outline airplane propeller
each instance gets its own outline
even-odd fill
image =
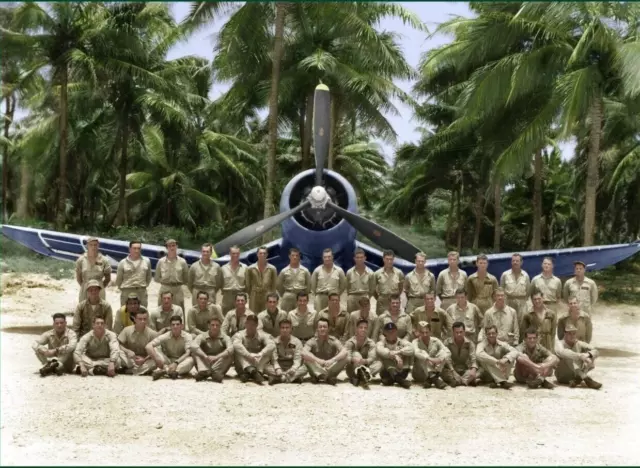
[[[330,95],[329,88],[325,85],[321,84],[316,87],[314,99],[314,144],[316,169],[315,178],[315,185],[305,200],[296,207],[253,224],[244,228],[219,242],[214,245],[214,254],[226,253],[234,245],[243,245],[262,235],[295,214],[308,208],[312,209],[313,217],[320,220],[327,209],[332,209],[341,216],[360,233],[384,249],[392,249],[398,256],[411,261],[419,249],[407,241],[379,225],[359,215],[344,209],[332,201],[323,184],[323,174],[329,150],[330,136]]]

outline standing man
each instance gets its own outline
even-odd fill
[[[395,255],[393,251],[386,249],[383,253],[383,267],[375,272],[375,289],[374,294],[377,300],[376,307],[376,314],[379,316],[383,314],[389,309],[390,299],[392,295],[400,296],[403,291],[404,274],[398,268],[394,267]]]
[[[345,348],[348,354],[348,362],[346,368],[346,372],[352,385],[357,386],[361,385],[365,388],[368,388],[368,382],[382,370],[382,363],[377,359],[376,350],[376,343],[370,338],[368,333],[369,323],[367,320],[361,319],[358,321],[355,335],[348,339],[345,344]]]
[[[467,273],[459,268],[459,254],[455,250],[448,253],[447,259],[449,267],[442,270],[438,276],[436,284],[436,293],[441,302],[440,307],[445,310],[455,303],[456,290],[465,288],[467,279]]]
[[[75,332],[67,327],[65,314],[59,313],[55,313],[53,316],[53,329],[46,332],[33,342],[32,348],[40,362],[45,365],[39,371],[42,377],[55,373],[60,376],[65,372],[69,373],[73,371],[73,353],[77,344],[77,336]]]
[[[445,389],[446,385],[441,376],[442,371],[447,362],[452,357],[449,349],[445,347],[441,340],[431,336],[431,330],[430,323],[425,321],[420,321],[418,325],[419,336],[412,342],[414,349],[414,364],[412,374],[414,381],[422,383],[424,388],[430,388],[432,385],[439,389]]]
[[[594,389],[602,388],[602,384],[594,380],[587,374],[595,368],[595,361],[599,354],[597,350],[587,343],[578,340],[576,336],[577,328],[571,324],[567,324],[564,330],[563,339],[556,342],[556,347],[555,352],[560,360],[556,372],[556,376],[559,383],[566,384],[573,388],[580,386],[583,381],[587,387]]]
[[[276,292],[278,274],[275,267],[267,262],[268,251],[265,246],[260,246],[257,251],[257,262],[247,268],[245,282],[246,291],[249,296],[249,308],[256,313],[263,311],[266,307],[266,302],[267,294]]]
[[[78,258],[75,263],[75,272],[76,280],[80,286],[79,299],[80,303],[87,298],[87,288],[90,281],[97,281],[101,286],[100,297],[103,301],[106,297],[104,289],[110,282],[112,269],[109,260],[99,252],[99,240],[95,237],[89,237],[87,240],[87,251]]]
[[[425,268],[427,259],[426,254],[421,252],[416,254],[415,259],[416,268],[407,275],[404,281],[404,288],[407,298],[407,304],[405,312],[410,315],[416,308],[423,306],[423,302],[425,294],[432,293],[435,299],[436,283],[435,275]]]
[[[177,255],[177,242],[173,239],[169,239],[165,245],[168,253],[157,262],[154,280],[161,285],[158,294],[158,306],[162,303],[162,295],[166,292],[172,292],[173,303],[185,310],[183,286],[189,285],[189,268],[185,260]]]
[[[266,309],[259,313],[258,316],[259,324],[258,329],[263,331],[274,337],[281,335],[280,323],[288,318],[288,313],[280,308],[278,306],[278,294],[274,292],[267,294]]]
[[[482,330],[485,336],[479,343],[476,350],[476,358],[483,371],[479,376],[482,381],[489,382],[491,388],[499,388],[509,389],[513,387],[512,383],[508,382],[513,367],[519,354],[517,350],[512,347],[507,343],[498,339],[498,330],[495,325],[491,325]]]
[[[447,364],[442,371],[442,378],[450,387],[455,387],[460,385],[471,386],[476,386],[479,373],[478,365],[476,359],[476,348],[474,342],[467,338],[465,331],[465,324],[461,321],[455,321],[452,327],[452,336],[446,339],[444,344],[449,350],[451,355]]]
[[[459,288],[455,294],[456,302],[447,309],[447,315],[449,315],[452,322],[462,322],[465,326],[465,336],[475,344],[478,342],[478,335],[482,327],[483,318],[477,306],[468,301],[466,292],[463,288]]]
[[[363,320],[368,322],[367,333],[367,337],[377,340],[376,329],[377,316],[375,311],[371,310],[370,299],[367,297],[361,297],[359,301],[359,309],[350,313],[348,325],[347,335],[351,337],[356,334],[358,323]]]
[[[149,318],[148,313],[145,309],[140,309],[135,312],[134,319],[134,324],[126,327],[118,334],[118,341],[120,345],[120,361],[123,368],[134,375],[144,375],[154,370],[156,366],[155,362],[146,350],[146,346],[159,335],[147,326]]]
[[[149,259],[141,255],[142,242],[135,240],[129,243],[129,255],[118,263],[116,281],[116,286],[121,290],[120,301],[121,308],[127,303],[129,295],[134,294],[138,297],[141,304],[145,309],[148,305],[147,289],[152,279],[152,267]]]
[[[346,272],[347,292],[348,296],[347,301],[347,312],[350,313],[359,309],[359,300],[364,297],[369,298],[374,294],[375,286],[374,273],[365,263],[366,259],[366,255],[363,249],[357,248],[354,254],[354,266]]]
[[[80,373],[83,378],[89,375],[106,375],[110,377],[114,377],[119,366],[119,355],[120,349],[116,334],[106,328],[104,316],[96,315],[93,318],[93,329],[81,337],[75,349],[73,357],[77,366],[76,373]]]
[[[348,338],[348,321],[349,317],[346,311],[341,308],[340,297],[337,293],[333,292],[329,294],[328,307],[324,309],[318,314],[318,318],[323,318],[327,320],[329,329],[329,334],[344,343]]]
[[[135,293],[129,293],[126,304],[119,309],[116,314],[114,320],[113,329],[114,333],[118,334],[126,327],[134,324],[135,320],[135,316],[138,311],[148,312],[145,307],[141,306],[139,296]]]
[[[537,330],[533,327],[526,330],[525,335],[525,339],[517,348],[520,354],[517,359],[514,374],[516,381],[520,383],[526,383],[531,389],[540,388],[553,389],[554,386],[547,378],[551,376],[555,367],[559,361],[558,358],[547,349],[539,344]]]
[[[408,390],[412,384],[407,380],[413,360],[414,349],[410,341],[398,338],[398,329],[395,323],[389,322],[384,327],[383,336],[378,342],[376,346],[376,356],[380,359],[382,364],[381,377],[382,384],[386,386],[391,386],[395,383]]]
[[[99,315],[103,317],[103,321],[107,329],[111,330],[113,322],[113,314],[110,304],[101,298],[101,294],[102,284],[97,280],[89,280],[86,286],[86,290],[87,298],[79,303],[76,308],[74,313],[72,327],[78,338],[80,338],[84,335],[92,330],[94,322],[93,318]]]
[[[247,303],[247,294],[243,292],[236,293],[235,308],[227,313],[222,324],[222,332],[231,338],[233,338],[235,334],[245,329],[247,318],[252,315],[256,315],[251,310],[246,307]]]
[[[524,314],[520,327],[521,333],[520,341],[524,341],[526,337],[524,333],[527,329],[532,328],[536,329],[537,335],[537,339],[542,346],[550,351],[555,349],[555,339],[557,319],[555,313],[551,310],[546,308],[543,301],[541,292],[534,292],[531,297],[533,305],[531,310]]]
[[[598,289],[595,281],[585,276],[586,264],[580,260],[574,263],[574,278],[569,279],[565,284],[563,290],[563,298],[566,302],[572,296],[576,296],[581,310],[588,315],[592,315],[593,307],[598,299]]]
[[[194,359],[197,370],[196,381],[203,381],[210,377],[215,382],[222,383],[224,377],[232,365],[234,357],[234,348],[231,339],[221,331],[221,321],[219,317],[212,317],[208,323],[208,332],[200,334],[193,341],[191,345],[191,355]]]
[[[275,339],[275,348],[272,355],[271,365],[266,367],[266,371],[269,375],[269,385],[273,385],[279,383],[301,383],[304,376],[307,372],[306,366],[303,364],[302,359],[303,346],[301,341],[292,335],[292,329],[291,322],[286,318],[279,322],[279,334]]]
[[[177,316],[181,317],[181,321],[184,316],[183,310],[180,306],[173,304],[173,294],[171,291],[167,291],[159,295],[161,303],[161,305],[154,311],[150,314],[149,323],[149,327],[153,330],[158,332],[158,334],[163,334],[170,330],[172,317]]]
[[[311,291],[314,295],[314,308],[317,313],[328,306],[328,296],[330,292],[336,292],[341,295],[346,289],[346,277],[344,271],[339,267],[334,264],[333,254],[330,248],[323,251],[323,265],[316,268],[311,276]]]
[[[424,321],[430,324],[430,335],[443,341],[450,332],[453,321],[449,315],[443,310],[436,306],[435,299],[436,299],[435,292],[431,291],[424,294],[423,306],[416,308],[410,315],[414,333],[418,338],[420,333],[418,327],[419,322]]]
[[[246,292],[245,284],[246,272],[247,268],[245,264],[241,263],[239,259],[240,255],[240,248],[237,246],[232,246],[229,252],[230,262],[221,267],[222,281],[222,313],[226,316],[230,311],[234,309],[237,295]]]
[[[238,332],[232,339],[235,353],[235,366],[237,374],[242,382],[246,382],[251,379],[260,386],[264,380],[265,367],[271,359],[276,345],[270,335],[258,330],[258,320],[256,314],[251,314],[246,317],[245,329]]]
[[[282,270],[278,276],[277,287],[279,293],[281,297],[280,308],[286,312],[293,310],[297,304],[298,293],[303,292],[309,295],[311,284],[311,275],[308,269],[300,264],[301,257],[300,252],[296,247],[289,249],[289,257],[290,261],[289,265]]]
[[[583,312],[580,308],[577,297],[570,297],[568,304],[568,313],[563,316],[558,320],[557,331],[558,339],[562,340],[564,336],[564,329],[570,324],[576,328],[576,339],[589,343],[591,342],[593,328],[590,316]]]
[[[308,370],[313,383],[317,383],[323,381],[331,385],[336,385],[337,381],[337,377],[347,364],[348,360],[348,353],[339,340],[329,335],[329,325],[327,319],[319,318],[317,324],[317,332],[315,336],[305,343],[302,356]]]
[[[522,269],[523,260],[521,255],[517,253],[512,255],[511,262],[512,268],[506,271],[501,275],[500,286],[505,290],[507,305],[515,310],[520,323],[527,310],[527,294],[530,284],[530,278],[527,272]]]
[[[529,289],[529,295],[532,295],[534,291],[539,291],[542,295],[545,306],[553,311],[557,317],[559,316],[562,291],[562,284],[560,279],[553,274],[553,260],[549,257],[545,257],[542,263],[542,273],[534,277],[531,282]]]
[[[468,300],[478,306],[481,313],[484,317],[485,312],[490,308],[493,302],[493,294],[499,287],[497,279],[487,271],[489,262],[487,255],[478,255],[476,261],[477,271],[468,277],[466,284],[466,290],[468,294]]]
[[[224,319],[221,309],[218,305],[209,301],[209,293],[205,291],[201,291],[196,294],[197,301],[195,306],[191,307],[187,314],[187,321],[186,319],[187,330],[190,334],[194,335],[194,337],[201,333],[206,333],[209,329],[209,325],[210,319],[215,317],[219,319],[221,324]]]
[[[309,309],[308,305],[309,299],[308,295],[303,292],[299,292],[297,300],[297,307],[292,310],[288,313],[288,318],[292,324],[292,334],[304,344],[314,336],[318,313]]]
[[[497,327],[497,339],[505,342],[511,346],[517,346],[520,336],[519,324],[515,310],[506,305],[506,297],[503,289],[499,288],[495,293],[495,304],[484,314],[483,324],[479,338],[480,342],[484,337],[484,330],[491,326]]]
[[[181,316],[176,315],[170,318],[170,330],[158,336],[146,345],[145,349],[155,362],[157,367],[153,372],[153,379],[154,381],[168,374],[171,379],[177,379],[184,375],[189,374],[194,365],[194,361],[190,354],[192,343],[192,339],[191,335],[183,330],[183,321]]]
[[[198,299],[198,293],[202,291],[207,293],[208,297],[208,302],[212,304],[216,303],[217,290],[221,287],[222,281],[222,276],[220,266],[211,259],[213,250],[213,246],[209,243],[204,243],[201,248],[201,258],[190,266],[188,277],[188,287],[192,296],[192,306],[196,306]]]

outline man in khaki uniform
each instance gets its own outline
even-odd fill
[[[55,373],[60,376],[65,372],[72,372],[74,367],[73,362],[73,353],[77,344],[77,336],[75,332],[67,327],[65,314],[59,313],[55,313],[53,316],[53,329],[46,332],[39,336],[32,344],[32,348],[40,362],[44,365],[39,372],[42,377]]]
[[[239,261],[240,249],[238,246],[232,246],[229,252],[230,262],[221,267],[222,281],[222,311],[225,316],[234,309],[237,294],[246,292],[245,282],[247,266]]]
[[[414,365],[412,371],[413,380],[422,384],[425,389],[434,386],[439,389],[445,389],[446,385],[441,376],[442,371],[451,356],[449,349],[445,347],[441,340],[431,336],[431,327],[429,322],[425,321],[419,321],[418,326],[419,336],[412,342],[414,349]]]
[[[263,246],[257,249],[257,262],[247,268],[245,282],[246,291],[249,296],[249,308],[257,313],[265,309],[266,305],[266,298],[268,294],[276,291],[278,274],[275,267],[267,262],[268,250]]]
[[[254,312],[247,308],[247,293],[241,292],[236,294],[235,309],[228,312],[223,320],[221,329],[223,333],[231,338],[237,333],[245,329],[246,319],[251,315],[255,315]]]
[[[88,283],[94,280],[101,284],[100,298],[104,300],[106,298],[104,288],[106,288],[110,282],[112,269],[109,260],[99,252],[99,240],[95,237],[89,237],[87,240],[87,251],[78,258],[75,263],[75,270],[76,280],[80,286],[78,302],[83,302],[87,297],[87,291]]]
[[[523,317],[520,326],[521,335],[519,340],[523,342],[526,338],[524,332],[528,329],[532,327],[536,329],[539,342],[542,346],[548,350],[555,350],[555,337],[557,321],[557,317],[553,311],[545,307],[541,292],[534,292],[531,297],[532,301],[532,308]]]
[[[467,273],[463,270],[459,270],[459,254],[455,250],[448,253],[447,259],[449,267],[441,271],[437,278],[436,285],[436,293],[441,302],[440,307],[445,310],[455,303],[456,290],[465,288],[467,279]]]
[[[91,331],[93,327],[93,320],[95,316],[100,315],[104,318],[105,323],[108,330],[112,330],[113,318],[112,308],[109,303],[101,298],[100,293],[102,286],[97,280],[90,280],[86,286],[87,298],[78,304],[74,312],[72,327],[78,338]]]
[[[425,293],[423,301],[424,305],[415,309],[410,315],[412,321],[412,325],[415,337],[419,336],[418,322],[425,321],[430,324],[430,335],[443,341],[451,332],[451,326],[453,322],[450,316],[443,310],[436,306],[436,301],[435,291]]]
[[[359,309],[359,300],[364,297],[370,298],[374,293],[375,288],[374,273],[365,263],[366,259],[366,255],[363,249],[357,248],[354,254],[354,266],[346,272],[347,292],[347,312],[350,313]]]
[[[455,294],[456,302],[449,307],[446,312],[452,322],[462,322],[465,326],[465,336],[475,344],[478,342],[478,335],[482,327],[483,318],[477,306],[468,301],[466,292],[463,288],[459,288]]]
[[[348,333],[348,322],[349,316],[345,310],[341,308],[340,297],[337,293],[333,292],[329,294],[328,301],[328,307],[320,311],[317,318],[323,318],[327,320],[329,328],[329,334],[344,343],[349,338]]]
[[[311,276],[311,285],[310,289],[314,296],[314,308],[317,313],[328,306],[328,294],[331,292],[336,292],[341,295],[346,289],[347,282],[344,271],[339,267],[334,264],[333,254],[330,248],[323,251],[323,264],[316,268]]]
[[[493,302],[493,295],[499,287],[497,279],[487,271],[489,262],[487,255],[478,255],[476,261],[477,271],[468,277],[465,288],[467,292],[469,301],[477,305],[482,315],[490,308]]]
[[[206,243],[201,246],[201,258],[190,266],[188,274],[188,287],[192,296],[192,305],[195,306],[197,302],[198,293],[202,291],[208,293],[208,301],[211,305],[216,303],[216,297],[218,289],[222,286],[222,275],[220,266],[211,259],[213,250],[213,246],[209,243]]]
[[[190,334],[194,335],[194,337],[201,333],[206,333],[209,329],[209,322],[211,318],[217,317],[220,321],[221,324],[224,319],[220,306],[210,302],[209,299],[208,292],[204,291],[197,292],[197,302],[195,306],[191,307],[187,313],[187,329]]]
[[[312,383],[325,382],[331,385],[337,385],[337,377],[348,363],[348,353],[346,349],[338,339],[329,335],[329,325],[328,320],[324,318],[320,318],[317,322],[317,331],[315,336],[305,343],[302,356],[311,378]]]
[[[401,295],[403,291],[404,275],[398,268],[394,267],[395,255],[393,251],[386,249],[383,253],[383,260],[384,266],[375,272],[374,277],[375,287],[374,295],[377,301],[376,306],[376,314],[379,316],[383,314],[389,309],[390,299],[392,295]]]
[[[525,331],[525,340],[516,348],[520,354],[517,359],[514,374],[516,381],[520,383],[526,383],[531,389],[540,388],[553,389],[554,385],[546,378],[551,376],[558,362],[558,358],[543,346],[539,344],[537,330],[532,327]]]
[[[348,362],[346,366],[346,372],[352,385],[357,386],[361,385],[367,389],[369,381],[382,370],[382,362],[377,359],[376,350],[376,344],[369,336],[368,330],[370,322],[365,319],[361,319],[358,321],[355,335],[348,339],[344,346],[348,354]]]
[[[563,339],[556,342],[555,352],[559,359],[559,361],[556,371],[556,376],[559,383],[566,384],[573,388],[580,386],[583,381],[587,387],[594,389],[602,388],[602,384],[594,380],[587,374],[595,368],[595,361],[599,354],[597,350],[589,344],[578,340],[576,335],[577,331],[576,327],[571,324],[567,324],[564,330]]]
[[[134,294],[138,296],[141,304],[146,308],[148,304],[147,289],[152,280],[152,267],[149,259],[141,255],[142,242],[132,240],[129,244],[129,255],[118,263],[116,278],[116,286],[121,290],[120,303],[121,307],[126,305],[127,299],[130,294]]]
[[[271,359],[275,348],[275,344],[271,336],[257,329],[258,325],[258,320],[256,315],[252,314],[246,317],[246,328],[240,331],[233,336],[233,343],[235,354],[235,366],[237,374],[242,382],[246,382],[251,379],[260,386],[264,380],[265,368]]]
[[[296,383],[301,384],[303,378],[307,372],[306,366],[302,362],[303,345],[301,341],[292,335],[292,323],[286,318],[279,322],[279,335],[274,339],[275,348],[272,354],[271,365],[266,366],[265,370],[269,376],[269,385],[273,385],[279,383]]]
[[[377,320],[375,326],[375,339],[379,339],[383,333],[384,327],[387,323],[392,322],[396,325],[399,338],[404,339],[410,342],[414,337],[411,317],[407,314],[401,311],[401,301],[399,295],[393,295],[391,297],[389,303],[389,310],[377,317]]]
[[[280,308],[286,312],[294,309],[297,304],[298,293],[302,292],[309,294],[311,286],[311,275],[308,269],[300,264],[301,257],[299,249],[291,248],[289,251],[289,257],[290,261],[289,265],[282,270],[278,276],[277,289],[281,297]]]
[[[135,312],[134,319],[135,323],[124,328],[118,335],[118,341],[120,345],[120,362],[123,368],[133,375],[144,375],[152,371],[156,368],[156,363],[148,353],[145,347],[158,336],[157,332],[151,329],[147,326],[149,318],[148,313],[145,309],[141,309]]]
[[[520,323],[527,310],[527,295],[529,290],[530,278],[527,272],[522,269],[523,260],[521,255],[516,253],[512,255],[511,263],[512,268],[504,272],[501,276],[500,285],[505,291],[508,306],[512,307],[516,312],[519,321]]]
[[[542,263],[542,273],[533,278],[529,287],[529,295],[533,295],[533,292],[538,291],[542,294],[545,307],[551,309],[558,317],[560,312],[561,297],[562,291],[562,283],[560,279],[553,275],[553,261],[550,257],[545,257]]]
[[[519,324],[517,319],[517,315],[514,309],[506,305],[506,300],[504,290],[500,287],[495,294],[495,304],[484,314],[483,325],[479,337],[480,342],[484,337],[484,331],[487,327],[496,325],[498,332],[498,340],[506,342],[511,346],[515,346],[519,343],[520,333]]]
[[[203,381],[210,377],[215,382],[222,383],[224,377],[233,363],[234,357],[234,347],[231,339],[221,331],[221,319],[215,316],[209,319],[208,326],[208,332],[200,334],[192,341],[191,348],[191,355],[194,359],[197,370],[196,381]]]
[[[416,268],[405,277],[403,288],[407,297],[407,303],[405,312],[410,315],[415,309],[423,306],[424,295],[428,293],[432,293],[435,299],[436,282],[435,275],[425,268],[427,259],[426,254],[420,252],[416,254],[415,259]]]
[[[73,358],[77,365],[76,372],[85,377],[88,375],[106,375],[110,377],[114,377],[119,367],[119,356],[120,350],[116,334],[106,328],[104,316],[96,315],[93,318],[93,329],[84,335],[79,341],[74,351]]]
[[[309,309],[308,305],[309,299],[308,295],[303,292],[299,292],[297,300],[297,307],[290,311],[287,318],[292,322],[292,335],[301,340],[303,344],[312,338],[315,332],[318,313]]]
[[[183,309],[180,306],[173,304],[173,294],[170,290],[160,294],[161,304],[155,311],[151,312],[149,320],[149,326],[152,330],[156,331],[161,335],[169,331],[171,324],[171,320],[173,316],[179,316],[184,319]]]
[[[592,339],[592,335],[593,327],[591,317],[579,309],[579,303],[577,297],[571,297],[568,302],[568,312],[559,319],[557,325],[557,333],[558,339],[562,340],[564,336],[564,330],[569,323],[575,327],[577,331],[576,338],[580,341],[590,343]]]
[[[281,333],[280,326],[280,322],[287,319],[288,313],[280,308],[278,306],[279,299],[277,293],[273,292],[267,295],[266,309],[262,311],[257,315],[259,322],[258,329],[263,331],[269,334],[273,337],[278,337]]]
[[[452,336],[445,340],[444,345],[450,350],[450,357],[441,374],[443,379],[449,386],[454,387],[461,385],[468,386],[476,386],[480,372],[476,359],[476,347],[473,341],[466,337],[465,324],[461,321],[455,321],[452,326]]]
[[[119,309],[115,315],[113,327],[114,333],[119,334],[125,327],[133,325],[135,320],[135,316],[138,311],[142,311],[147,312],[147,309],[141,305],[139,297],[136,293],[129,293],[126,304]]]
[[[146,345],[145,349],[155,362],[157,367],[153,372],[153,379],[154,381],[166,375],[175,380],[189,374],[194,366],[194,361],[190,354],[193,341],[191,335],[183,330],[183,321],[181,316],[176,315],[170,318],[170,331],[159,335]]]
[[[519,355],[518,351],[505,342],[498,339],[498,330],[495,325],[491,325],[484,329],[485,338],[478,343],[476,350],[476,360],[483,370],[479,377],[483,382],[490,382],[490,388],[499,388],[509,389],[513,387],[512,383],[508,382],[513,367]]]
[[[359,301],[359,309],[350,313],[347,329],[347,336],[353,337],[356,333],[358,323],[363,320],[367,321],[369,325],[367,328],[367,336],[373,339],[377,339],[376,330],[377,315],[371,308],[370,299],[367,297],[361,297]]]
[[[598,289],[596,283],[592,279],[585,277],[586,264],[581,261],[576,261],[574,264],[574,278],[568,279],[563,288],[563,298],[566,302],[572,296],[576,296],[581,310],[588,315],[592,315],[593,307],[598,299]]]
[[[395,383],[408,390],[412,384],[407,379],[413,362],[414,348],[410,341],[398,338],[398,328],[394,322],[389,322],[384,325],[383,336],[376,344],[376,354],[382,365],[381,376],[381,383],[386,386],[391,386]]]
[[[185,306],[183,286],[187,286],[189,282],[189,268],[185,260],[177,255],[177,242],[173,239],[169,239],[165,245],[167,249],[167,254],[159,260],[156,265],[155,275],[154,280],[161,285],[158,294],[158,305],[161,305],[161,296],[166,292],[171,292],[173,296],[173,303],[177,305],[184,311]]]

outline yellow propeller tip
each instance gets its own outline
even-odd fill
[[[319,84],[315,89],[317,90],[315,91],[329,91],[329,87],[323,84]]]
[[[216,259],[214,258],[218,258],[218,256],[214,249],[212,247],[212,251],[211,258]]]

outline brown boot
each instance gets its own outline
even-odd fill
[[[602,383],[600,383],[587,376],[587,377],[584,378],[584,381],[587,387],[593,389],[599,389],[602,387]]]
[[[514,385],[514,384],[507,381],[503,381],[499,384],[501,388],[506,389],[511,389]]]
[[[543,387],[541,388],[550,389],[554,389],[555,387],[551,382],[545,379],[544,379],[541,385]]]
[[[538,388],[543,384],[544,380],[540,377],[535,377],[537,378],[532,378],[527,381],[527,386],[532,389],[534,389]]]
[[[575,388],[581,385],[582,381],[582,379],[578,377],[577,377],[569,382],[569,387],[571,388]]]
[[[218,373],[212,373],[211,377],[212,381],[218,383],[222,383],[223,381],[223,375],[222,375]]]
[[[442,389],[446,389],[447,386],[443,380],[438,376],[433,379],[433,383],[436,388],[442,390]]]
[[[199,382],[206,380],[210,375],[210,371],[200,371],[196,374],[195,379],[196,380],[194,381]]]
[[[405,379],[399,379],[395,381],[397,382],[396,383],[403,388],[408,389],[410,389],[411,385],[411,382]]]

